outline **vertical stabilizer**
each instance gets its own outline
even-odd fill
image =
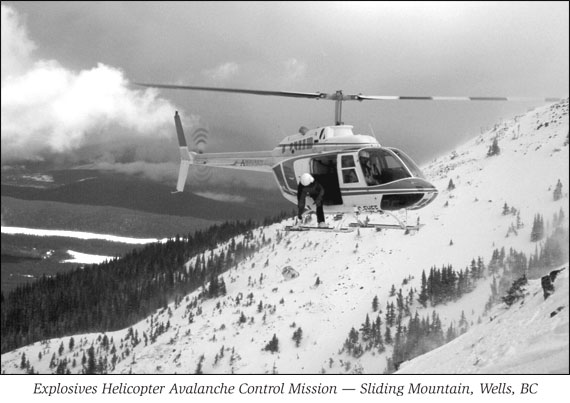
[[[177,110],[174,117],[180,151],[181,163],[179,171],[177,186],[176,188],[178,192],[182,192],[184,188],[186,181],[190,164],[192,164],[194,160],[193,155],[188,149],[185,137],[180,118]]]

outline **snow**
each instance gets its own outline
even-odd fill
[[[446,374],[491,373],[495,374],[506,373],[530,374],[534,373],[559,374],[567,374],[569,367],[569,284],[568,267],[555,280],[556,292],[545,301],[539,280],[530,281],[526,289],[526,297],[508,309],[503,305],[496,307],[485,322],[474,327],[468,332],[449,343],[409,362],[402,364],[399,374],[408,374],[435,373]]]
[[[58,230],[34,229],[30,228],[1,226],[1,232],[7,234],[16,234],[37,236],[58,237],[67,237],[87,240],[92,239],[107,240],[105,241],[133,244],[145,244],[157,242],[164,242],[168,239],[163,239],[161,240],[153,238],[134,238],[103,234],[76,231]]]
[[[565,143],[568,131],[568,105],[567,101],[538,109],[503,123],[423,167],[428,178],[440,191],[438,198],[426,208],[409,214],[409,222],[415,224],[418,217],[424,225],[418,233],[407,234],[399,230],[361,229],[352,233],[282,232],[290,220],[254,231],[254,236],[270,238],[274,242],[223,275],[227,296],[200,301],[201,314],[194,308],[187,307],[199,291],[192,293],[177,306],[172,303],[152,315],[152,322],[170,323],[170,328],[152,343],[140,343],[121,356],[113,373],[158,374],[194,373],[202,355],[204,373],[264,374],[276,371],[280,374],[341,374],[355,372],[382,374],[392,346],[383,354],[367,352],[358,359],[340,351],[351,328],[359,329],[368,314],[373,321],[377,315],[371,308],[372,299],[378,295],[380,310],[395,299],[388,294],[393,284],[406,295],[412,287],[419,291],[422,271],[451,264],[456,271],[462,270],[480,256],[487,265],[494,249],[513,248],[528,255],[535,252],[536,244],[529,241],[534,214],[541,213],[547,221],[562,209],[568,218],[568,147]],[[529,282],[524,304],[505,309],[504,303],[497,305],[490,315],[484,316],[484,307],[489,297],[489,278],[481,281],[476,289],[456,302],[425,308],[414,302],[411,311],[423,317],[438,312],[445,330],[452,323],[456,325],[463,311],[470,325],[469,331],[450,343],[402,365],[401,371],[412,373],[568,373],[568,273],[557,278],[555,294],[544,302],[536,279]],[[21,354],[25,353],[36,372],[50,374],[49,359],[62,343],[67,347],[70,335],[59,339],[45,340],[2,355],[2,372],[20,373]],[[59,359],[77,360],[77,352],[98,344],[102,333],[75,335],[76,351],[71,353],[66,347]],[[517,235],[505,236],[516,217],[501,215],[504,203],[519,210],[524,226]],[[149,333],[150,316],[131,326],[138,334]],[[129,328],[105,333],[118,346],[127,334]],[[487,151],[494,137],[499,138],[500,156],[487,157]],[[262,350],[275,333],[279,339],[279,353]],[[552,193],[558,179],[563,184],[564,198],[554,202]],[[284,278],[281,271],[289,265],[300,274],[295,278]],[[299,348],[291,338],[299,326],[304,332]],[[370,222],[386,221],[385,217],[370,215]],[[242,312],[247,318],[246,324],[237,322]],[[188,322],[188,310],[194,314],[193,324]],[[550,319],[550,313],[561,306],[562,310]],[[264,306],[263,313],[256,312],[260,300]],[[450,178],[457,187],[447,191]],[[214,357],[222,351],[225,355],[216,362]],[[81,373],[81,363],[71,370]],[[239,295],[243,297],[239,306],[234,302]],[[284,238],[278,244],[278,234]],[[251,293],[251,304],[246,303]]]
[[[72,259],[68,259],[63,261],[63,263],[68,263],[91,264],[97,264],[102,263],[106,261],[114,259],[114,257],[108,256],[96,255],[86,254],[78,252],[72,250],[68,250],[67,253],[72,256]]]

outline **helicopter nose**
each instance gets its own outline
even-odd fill
[[[419,209],[424,207],[431,203],[437,197],[438,193],[436,188],[433,188],[433,191],[424,193],[424,196],[414,208],[415,209]]]

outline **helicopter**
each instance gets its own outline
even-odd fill
[[[387,228],[418,229],[418,225],[409,227],[391,212],[404,210],[417,210],[429,205],[438,195],[438,189],[428,181],[416,163],[401,149],[381,145],[374,136],[353,133],[353,126],[344,124],[342,120],[342,103],[346,101],[358,101],[375,100],[382,101],[405,100],[456,101],[535,101],[539,98],[486,97],[384,96],[356,94],[344,94],[341,89],[332,93],[275,91],[163,84],[135,83],[141,86],[166,89],[203,91],[328,100],[335,102],[335,124],[309,129],[301,125],[298,133],[285,137],[273,150],[248,152],[204,153],[203,147],[193,152],[188,148],[180,116],[176,110],[174,118],[180,150],[181,163],[176,189],[178,193],[183,191],[190,165],[204,166],[272,173],[283,198],[297,205],[297,191],[301,176],[307,172],[324,188],[323,207],[324,213],[335,215],[369,213],[388,213],[399,222],[395,225],[383,225]],[[315,211],[316,207],[313,200],[307,200],[307,212]],[[556,102],[559,98],[540,98],[541,101]]]

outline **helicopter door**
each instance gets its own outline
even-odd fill
[[[359,178],[357,172],[354,155],[353,152],[349,154],[339,154],[338,157],[340,168],[340,172],[341,182],[342,186],[347,187],[352,187],[359,186]]]
[[[339,186],[337,167],[336,155],[329,155],[325,156],[320,156],[311,160],[311,173],[317,182],[322,185],[325,190],[323,201],[323,205],[342,205],[343,203]]]

